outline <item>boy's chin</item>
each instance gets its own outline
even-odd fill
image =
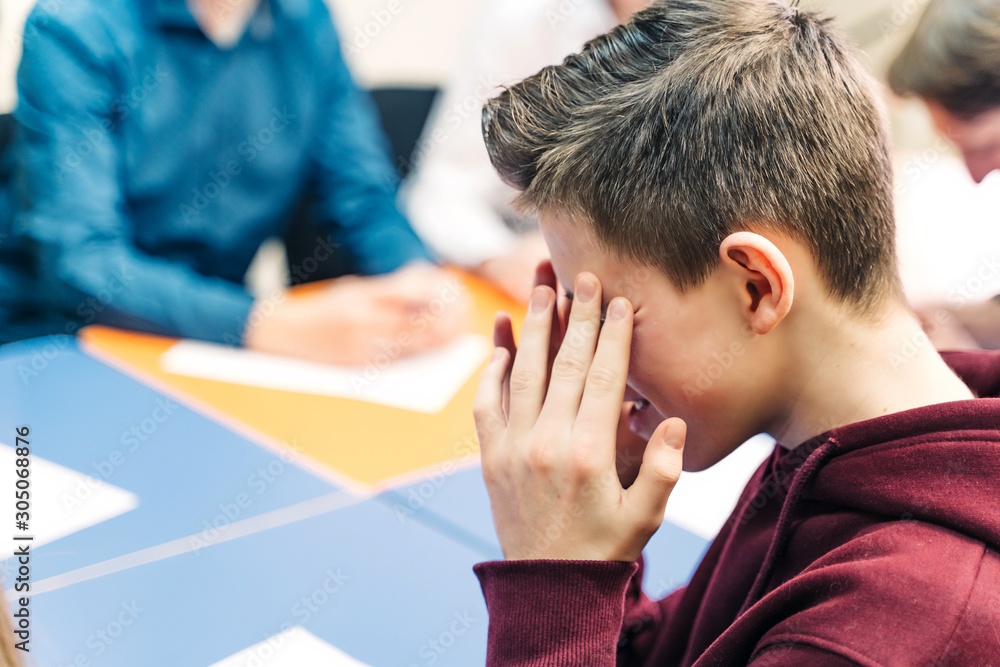
[[[722,457],[716,458],[704,458],[700,453],[690,451],[686,448],[684,453],[682,471],[690,473],[701,472],[708,469],[720,461]]]
[[[720,462],[737,448],[728,440],[724,441],[708,436],[698,436],[698,428],[689,425],[687,439],[685,445],[682,470],[686,472],[700,472],[708,469]]]
[[[646,446],[656,429],[667,417],[652,405],[642,405],[638,408],[631,402],[626,402],[623,406],[622,418],[619,423],[617,445],[617,472],[622,485],[626,488],[632,484],[637,476]],[[708,469],[726,457],[735,448],[724,444],[714,446],[711,435],[718,439],[718,434],[706,434],[704,429],[699,429],[698,421],[678,415],[685,419],[688,427],[683,460],[683,471],[688,472],[698,472]]]

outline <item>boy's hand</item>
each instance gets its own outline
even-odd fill
[[[508,317],[498,316],[495,335],[498,346],[481,379],[474,410],[481,448],[484,477],[490,494],[495,525],[506,559],[635,560],[662,521],[666,501],[681,472],[686,426],[679,418],[661,422],[647,446],[636,482],[624,490],[616,471],[616,441],[627,376],[633,313],[631,304],[623,297],[612,300],[602,329],[600,281],[591,273],[581,273],[563,337],[550,265],[539,266],[538,277],[518,348],[514,348]]]

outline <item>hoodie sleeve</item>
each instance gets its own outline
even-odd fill
[[[630,582],[626,592],[625,611],[619,644],[618,667],[636,667],[651,665],[651,656],[660,639],[668,632],[667,628],[671,626],[678,606],[686,587],[679,588],[663,599],[653,600],[643,592],[641,586],[644,570],[644,557],[638,560],[639,569]]]
[[[489,613],[487,667],[609,667],[645,664],[656,637],[668,621],[677,592],[658,602],[652,601],[641,592],[642,562],[635,563],[592,561],[502,561],[478,564],[474,570],[480,581]],[[623,643],[629,644],[622,655],[617,654]]]

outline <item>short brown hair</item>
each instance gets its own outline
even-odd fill
[[[505,90],[483,108],[483,130],[490,158],[503,180],[523,191],[517,203],[542,211],[549,208],[586,218],[607,250],[663,271],[681,291],[699,284],[717,267],[719,245],[728,234],[744,229],[781,231],[808,245],[831,293],[867,312],[889,295],[901,294],[896,266],[892,176],[885,115],[872,90],[871,81],[826,19],[768,0],[662,0],[635,15],[631,21],[589,42],[581,52]]]
[[[889,81],[893,90],[899,95],[914,95],[937,102],[950,112],[963,117],[972,117],[1000,106],[1000,0],[932,0],[909,41],[890,68]]]

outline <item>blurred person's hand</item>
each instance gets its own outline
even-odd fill
[[[248,321],[244,344],[249,349],[337,365],[362,366],[387,357],[391,360],[438,347],[454,339],[467,328],[470,309],[468,297],[458,279],[436,266],[416,261],[392,273],[375,277],[345,277],[316,292],[285,298],[277,302],[260,301],[255,304]]]
[[[939,350],[966,349],[1000,349],[1000,302],[996,298],[987,301],[959,306],[939,304],[915,309],[932,344]]]
[[[539,263],[549,257],[549,252],[542,235],[540,231],[533,231],[521,236],[510,253],[486,260],[479,265],[475,271],[479,276],[496,286],[521,304],[527,304],[534,286],[535,270]]]
[[[989,300],[964,306],[953,311],[955,315],[962,325],[982,348],[993,350],[1000,349],[1000,296]]]

